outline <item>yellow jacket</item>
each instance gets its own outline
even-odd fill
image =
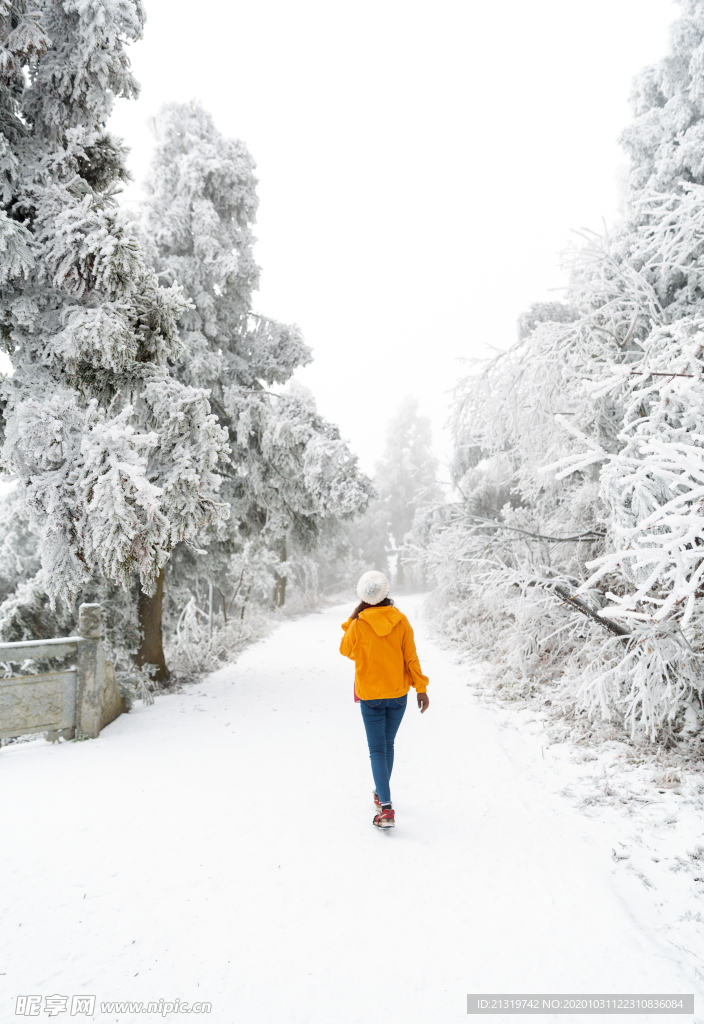
[[[425,692],[429,680],[422,673],[414,641],[413,631],[406,616],[393,606],[370,607],[362,611],[356,620],[349,619],[341,626],[345,632],[340,647],[340,652],[355,662],[355,691],[360,700],[369,700],[398,697],[407,693],[412,684],[419,693]]]

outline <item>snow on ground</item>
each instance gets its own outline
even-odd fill
[[[100,1013],[101,1000],[210,1000],[213,1024],[436,1024],[465,1019],[467,992],[659,993],[695,992],[696,1020],[703,1021],[704,987],[694,968],[704,933],[693,888],[675,888],[681,874],[646,858],[661,840],[684,852],[702,827],[669,792],[652,810],[651,836],[641,844],[625,819],[581,811],[559,791],[575,784],[583,767],[542,751],[540,737],[503,725],[510,716],[477,700],[465,668],[427,638],[419,618],[420,599],[398,602],[413,618],[422,666],[431,678],[431,709],[423,716],[411,705],[399,732],[392,790],[399,826],[389,835],[372,828],[372,781],[359,709],[352,700],[352,665],[336,653],[346,607],[289,621],[202,684],[121,717],[93,741],[52,746],[38,740],[1,750],[4,841],[0,847],[2,1020],[14,1019],[17,994],[96,994],[96,1021],[162,1020],[156,1014]],[[630,859],[614,861],[613,850],[630,852]],[[562,1014],[561,1024],[586,1018]]]
[[[511,736],[506,746],[519,748],[521,761],[535,783],[560,796],[593,821],[587,830],[610,846],[616,889],[648,931],[658,933],[688,962],[693,976],[704,981],[704,772],[678,762],[678,753],[639,751],[634,745],[614,739],[586,744],[570,742],[570,726],[561,727],[530,700],[524,703],[501,701],[481,677],[471,683],[477,699],[492,713],[496,725]]]

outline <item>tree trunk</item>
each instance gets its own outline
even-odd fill
[[[400,551],[397,551],[396,576],[396,587],[400,590],[404,587],[405,583],[404,574],[404,567],[401,558]]]
[[[276,572],[275,574],[274,603],[276,607],[283,607],[285,603],[286,591],[287,577]],[[286,539],[281,540],[280,559],[282,562],[286,561],[287,553]]]
[[[139,623],[142,639],[141,645],[136,657],[136,665],[141,666],[147,664],[156,668],[156,672],[151,675],[156,682],[164,682],[170,678],[170,673],[165,661],[162,632],[162,611],[164,580],[164,570],[162,569],[158,576],[156,592],[151,596],[145,594],[140,587],[138,603],[138,613]]]

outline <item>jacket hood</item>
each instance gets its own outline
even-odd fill
[[[377,636],[385,636],[389,634],[403,617],[401,612],[395,607],[391,606],[385,606],[378,608],[368,608],[359,613],[358,618],[371,626]]]

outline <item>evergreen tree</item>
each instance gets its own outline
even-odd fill
[[[438,494],[436,481],[437,463],[431,451],[431,430],[429,418],[418,414],[418,400],[408,395],[403,401],[390,421],[387,430],[387,439],[382,458],[377,462],[374,483],[381,506],[385,512],[391,548],[398,556],[396,564],[396,584],[400,587],[404,586],[404,540],[411,529],[419,506],[437,500]]]
[[[419,509],[438,501],[440,494],[436,479],[436,461],[431,451],[431,431],[429,418],[418,415],[418,401],[412,397],[406,397],[388,423],[386,439],[381,457],[377,462],[373,484],[376,494],[363,514],[350,522],[336,523],[326,536],[317,557],[323,581],[328,589],[348,589],[350,580],[373,568],[395,576],[396,587],[425,586],[425,579],[418,569],[415,548],[419,539],[409,537]]]
[[[4,468],[17,475],[20,495],[40,543],[41,569],[34,585],[69,603],[97,574],[129,588],[135,570],[145,591],[152,592],[175,544],[229,513],[217,497],[216,463],[227,455],[227,436],[209,412],[206,390],[181,383],[170,374],[168,362],[181,351],[176,323],[186,306],[179,287],[161,287],[131,227],[115,205],[114,195],[127,176],[123,146],[105,128],[115,98],[137,95],[124,45],[140,36],[144,14],[139,0],[4,0],[0,6],[0,34],[3,50],[0,78],[0,153],[3,206],[0,212],[0,332],[15,372],[3,382]]]
[[[284,604],[287,581],[298,553],[311,551],[326,520],[350,517],[367,503],[370,487],[335,427],[318,415],[311,393],[290,380],[295,368],[310,361],[310,353],[296,327],[287,326],[252,312],[252,295],[258,284],[259,270],[254,260],[252,226],[257,207],[254,161],[241,141],[225,138],[217,131],[209,114],[197,104],[167,104],[154,123],[157,146],[147,186],[143,232],[162,283],[182,286],[192,304],[181,320],[182,353],[175,362],[175,373],[185,385],[209,389],[211,406],[228,438],[232,457],[220,467],[220,497],[230,505],[231,517],[200,532],[196,548],[181,546],[169,574],[169,588],[180,603],[209,580],[221,592],[223,610],[229,605],[228,588],[236,587],[243,550],[260,559],[273,552],[274,602]]]
[[[2,193],[0,216],[0,333],[14,371],[3,383],[3,467],[18,477],[18,497],[28,511],[30,528],[38,538],[41,568],[14,598],[28,614],[44,605],[42,594],[70,603],[97,578],[130,588],[136,570],[145,593],[157,590],[161,572],[175,545],[229,512],[218,499],[215,466],[227,453],[226,436],[209,410],[207,391],[176,381],[168,367],[181,349],[176,324],[186,305],[179,288],[161,287],[131,227],[116,206],[115,196],[126,176],[124,147],[104,128],[116,97],[137,95],[124,46],[141,35],[143,16],[140,0],[4,0],[0,6],[0,154]]]

